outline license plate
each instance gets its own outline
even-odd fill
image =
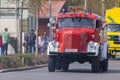
[[[76,49],[66,49],[66,52],[78,52],[78,50]]]

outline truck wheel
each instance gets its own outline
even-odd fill
[[[61,70],[62,68],[62,60],[60,56],[56,56],[56,70]]]
[[[99,72],[100,72],[100,61],[98,57],[94,57],[96,58],[93,58],[91,66],[92,70],[92,72],[96,72],[94,73]]]
[[[69,65],[68,63],[63,63],[63,71],[68,71]]]
[[[54,72],[55,70],[55,56],[48,56],[48,68],[49,72]]]
[[[60,63],[56,63],[56,70],[61,70],[62,68],[62,64]]]
[[[105,72],[108,70],[108,59],[106,59],[102,61],[101,60],[100,64],[102,71]]]

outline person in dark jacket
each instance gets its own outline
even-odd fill
[[[35,51],[35,46],[36,36],[33,29],[32,29],[28,37],[28,52],[30,53],[34,53]]]
[[[31,52],[30,51],[29,49],[30,45],[29,46],[30,42],[29,43],[30,36],[30,32],[27,32],[24,37],[24,41],[23,45],[25,48],[27,53]]]

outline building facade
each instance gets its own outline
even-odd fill
[[[22,41],[23,42],[19,41],[20,35],[21,30],[23,32],[27,32],[31,30],[32,29],[36,30],[37,24],[37,19],[38,21],[38,34],[44,34],[42,33],[46,32],[48,36],[50,32],[50,31],[48,27],[47,26],[48,21],[49,23],[50,14],[53,16],[55,16],[60,12],[63,7],[65,3],[65,0],[50,0],[52,1],[51,4],[52,5],[51,9],[51,13],[50,12],[50,8],[49,8],[50,6],[49,1],[48,1],[44,3],[41,2],[41,4],[39,8],[39,18],[37,18],[36,13],[37,12],[35,8],[35,7],[31,6],[34,4],[30,3],[31,0],[23,0],[22,1],[23,1],[23,7],[22,5],[21,0],[15,0],[11,1],[13,0],[0,0],[0,25],[1,23],[0,28],[0,32],[3,32],[4,28],[6,28],[7,27],[11,36],[11,40],[10,41],[11,45],[13,48],[15,53],[17,53],[19,51],[18,48],[19,46],[23,46],[22,45],[18,45],[19,42],[23,43],[24,38],[23,40],[24,35],[22,35]],[[18,47],[16,47],[17,45]]]

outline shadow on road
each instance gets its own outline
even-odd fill
[[[66,72],[70,73],[92,73],[90,69],[71,69]],[[63,71],[62,70],[62,72],[63,72]]]
[[[117,69],[109,69],[107,73],[119,73],[120,75],[120,68],[119,70]]]
[[[93,73],[90,69],[71,69],[71,70],[66,71],[66,73]],[[109,69],[107,72],[103,72],[102,71],[98,73],[97,74],[103,74],[104,73],[104,74],[109,74],[109,73],[111,74],[111,73],[120,73],[120,69],[118,70],[118,69],[116,70],[116,69]],[[64,72],[64,71],[60,71],[60,72]],[[96,74],[96,73],[95,74]]]

